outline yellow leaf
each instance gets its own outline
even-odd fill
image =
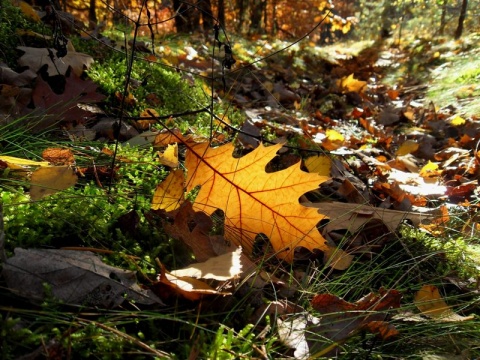
[[[354,78],[354,74],[353,73],[348,76],[342,78],[337,81],[337,84],[343,93],[351,92],[362,93],[365,89],[367,82],[358,80]]]
[[[152,201],[151,207],[153,210],[157,210],[162,209],[166,211],[172,211],[176,209],[181,205],[183,201],[184,189],[184,177],[183,170],[178,169],[171,172],[156,188]]]
[[[326,250],[331,248],[316,228],[317,223],[326,217],[314,209],[300,205],[298,198],[309,191],[317,189],[329,177],[302,172],[299,163],[280,171],[267,173],[264,168],[276,155],[277,151],[281,148],[281,144],[266,147],[262,144],[248,154],[240,158],[232,158],[234,145],[230,143],[216,148],[211,148],[207,142],[189,147],[185,163],[188,171],[187,178],[187,192],[198,186],[202,186],[193,205],[195,210],[211,214],[218,209],[223,210],[225,215],[225,238],[242,247],[247,253],[251,253],[256,235],[262,233],[268,237],[278,257],[292,262],[295,248],[301,246],[311,250],[315,249]]]
[[[459,116],[456,116],[450,121],[451,125],[456,126],[460,126],[465,124],[466,120],[463,118]]]
[[[32,200],[38,200],[48,195],[50,195],[66,189],[76,184],[78,178],[73,169],[68,166],[54,166],[50,167],[42,167],[33,172],[31,177],[30,196]]]
[[[424,165],[420,171],[419,175],[424,178],[428,178],[435,177],[440,175],[439,170],[438,164],[429,161],[425,166]]]
[[[335,150],[343,146],[344,140],[344,138],[342,134],[337,131],[333,129],[327,129],[326,132],[326,137],[322,142],[322,146],[326,149],[330,151]]]
[[[178,158],[178,145],[179,144],[175,143],[173,144],[169,144],[166,149],[163,153],[159,154],[159,161],[164,165],[169,167],[174,168],[178,167],[179,163]]]
[[[26,17],[33,21],[38,23],[41,22],[40,16],[38,14],[33,7],[26,2],[24,1],[15,0],[11,0],[12,5],[19,7],[21,11],[25,16]]]
[[[418,309],[426,316],[437,320],[453,322],[460,321],[470,320],[474,318],[473,316],[462,316],[455,313],[445,302],[439,292],[438,288],[432,285],[423,285],[421,289],[415,294],[414,302]]]
[[[142,119],[144,120],[139,120],[135,121],[137,128],[144,130],[149,129],[150,126],[156,124],[158,120],[154,119],[159,117],[158,113],[155,109],[147,108],[140,113],[140,117],[143,118],[152,118],[152,120]]]
[[[49,166],[49,163],[45,161],[34,161],[26,159],[8,156],[0,156],[0,160],[6,162],[9,168],[14,169],[23,169],[24,167],[37,166]]]
[[[305,165],[310,173],[318,173],[319,175],[326,176],[330,176],[331,166],[331,158],[325,155],[317,155],[319,156],[314,156],[310,157],[305,160]]]
[[[412,140],[406,140],[398,149],[396,153],[396,156],[403,156],[414,152],[418,150],[419,146],[419,145],[416,141]]]
[[[220,281],[227,281],[241,274],[242,273],[241,254],[241,249],[240,247],[235,251],[210,258],[204,262],[200,263],[190,264],[187,268],[171,271],[171,274],[180,277],[188,277],[208,279],[214,279]]]

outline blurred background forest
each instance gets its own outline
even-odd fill
[[[297,38],[305,34],[321,21],[320,31],[313,32],[309,40],[317,44],[330,43],[339,39],[350,39],[359,40],[377,38],[395,38],[402,39],[402,32],[424,37],[443,35],[449,35],[458,38],[465,32],[478,32],[480,28],[479,0],[407,0],[385,1],[349,0],[338,1],[328,0],[306,0],[302,1],[282,0],[192,0],[188,1],[176,0],[151,0],[144,3],[140,0],[34,0],[33,4],[44,8],[52,5],[59,10],[72,15],[81,21],[86,29],[97,32],[115,25],[136,21],[141,12],[140,35],[149,35],[149,25],[158,35],[175,32],[188,33],[207,33],[217,21],[227,32],[251,37],[268,36],[287,40]],[[141,11],[143,6],[149,11]]]

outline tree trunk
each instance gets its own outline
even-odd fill
[[[225,27],[225,1],[223,0],[218,0],[218,9],[217,18],[219,23],[221,27]]]
[[[205,33],[212,30],[214,25],[214,21],[211,4],[211,0],[201,0],[197,2],[198,10],[201,14],[203,26],[203,30]]]
[[[236,28],[238,29],[236,29],[238,33],[243,34],[244,32],[244,28],[246,17],[248,5],[247,0],[236,0],[236,7],[238,10],[238,22]]]
[[[440,35],[444,35],[444,32],[446,24],[447,2],[448,4],[447,0],[443,0],[441,17],[439,33]]]
[[[278,27],[279,29],[278,23],[276,17],[277,4],[277,0],[273,0],[272,3],[272,18],[271,31],[271,35],[274,36],[278,31]]]
[[[90,0],[89,12],[88,17],[90,25],[94,27],[97,23],[96,10],[96,0]]]
[[[251,21],[250,25],[249,34],[259,34],[263,33],[262,23],[262,19],[264,11],[264,9],[266,5],[266,0],[252,0],[250,5],[250,13]]]
[[[455,32],[454,37],[455,39],[459,39],[462,35],[463,31],[464,21],[466,17],[468,2],[468,0],[463,0],[462,3],[459,19],[457,28]]]
[[[199,18],[200,20],[199,11],[195,7],[190,5],[186,2],[181,0],[173,0],[173,10],[175,14],[175,23],[177,32],[184,33],[189,33],[198,30],[199,26]]]

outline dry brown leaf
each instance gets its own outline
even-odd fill
[[[138,129],[145,130],[149,129],[151,125],[157,124],[157,120],[154,118],[159,116],[158,112],[154,109],[152,109],[148,108],[141,112],[139,116],[143,118],[148,117],[152,118],[152,120],[145,120],[147,119],[142,120],[138,120],[135,122]]]
[[[68,51],[66,56],[60,59],[55,56],[56,50],[51,48],[50,50],[54,56],[52,61],[48,49],[44,48],[38,48],[19,46],[18,49],[23,51],[26,53],[18,59],[18,64],[21,66],[26,66],[36,73],[40,68],[46,64],[48,65],[48,71],[50,76],[59,74],[66,75],[69,65],[73,70],[76,76],[81,76],[84,70],[89,68],[94,62],[93,58],[89,55],[76,52]]]
[[[55,165],[71,165],[75,163],[75,159],[73,154],[70,149],[55,148],[46,148],[42,153],[42,158],[49,162],[50,164]]]
[[[231,295],[231,293],[217,291],[209,285],[202,281],[189,277],[178,277],[166,271],[165,267],[162,265],[160,274],[158,277],[158,282],[154,286],[154,290],[159,297],[166,300],[172,296],[181,296],[189,300],[194,301],[198,300],[207,295]]]
[[[391,325],[385,321],[386,315],[385,311],[393,309],[399,308],[402,296],[400,292],[396,290],[387,290],[381,289],[379,294],[370,293],[354,303],[348,302],[334,295],[328,294],[321,294],[317,295],[312,299],[311,304],[313,308],[322,314],[322,324],[316,329],[319,333],[334,341],[338,341],[349,337],[352,333],[361,329],[365,329],[373,332],[381,336],[385,340],[399,334],[398,331]]]
[[[176,209],[181,205],[183,201],[184,191],[184,175],[183,170],[179,169],[170,172],[168,176],[158,185],[156,189],[152,200],[151,209],[156,210],[161,209],[167,211],[172,211]]]
[[[198,262],[202,262],[207,260],[212,257],[233,251],[234,245],[228,245],[222,236],[216,235],[210,235],[213,226],[213,222],[210,217],[201,211],[195,212],[190,201],[185,201],[174,214],[173,223],[170,221],[164,221],[163,226],[166,232],[171,236],[184,242],[192,250],[193,254]]]
[[[474,318],[474,316],[463,316],[459,315],[452,310],[450,306],[448,306],[441,296],[437,287],[432,285],[423,285],[421,289],[415,294],[414,302],[418,309],[427,317],[437,320],[449,322],[454,322],[470,320]]]
[[[114,307],[120,305],[125,299],[144,304],[162,303],[151,291],[141,289],[136,280],[135,273],[110,266],[102,262],[101,258],[90,252],[56,249],[27,249],[15,248],[15,255],[7,260],[4,265],[2,275],[5,279],[9,289],[22,296],[36,300],[42,300],[47,296],[52,296],[69,304],[88,305],[106,307]],[[51,294],[45,293],[45,284],[50,285]]]
[[[234,251],[210,258],[204,262],[191,264],[186,268],[171,271],[171,274],[178,277],[188,277],[208,279],[212,279],[220,281],[226,281],[236,277],[242,273],[241,252],[241,248],[239,247]]]
[[[51,167],[42,167],[33,172],[31,177],[30,196],[32,200],[38,200],[48,195],[50,195],[66,189],[76,184],[78,178],[73,169],[68,166],[55,166]]]
[[[155,138],[153,145],[155,147],[163,147],[173,143],[183,142],[181,143],[187,142],[192,138],[189,136],[184,137],[179,129],[176,128],[171,130],[169,129],[161,131]]]
[[[394,232],[403,221],[408,220],[412,222],[415,226],[419,226],[423,222],[427,221],[429,222],[439,216],[442,213],[437,209],[425,209],[425,212],[401,211],[378,208],[372,206],[337,202],[324,202],[320,203],[309,203],[307,204],[320,210],[318,211],[331,219],[328,224],[321,228],[327,232],[345,229],[353,233],[360,229],[364,225],[372,219],[378,219],[384,223],[391,232]]]
[[[222,209],[225,213],[225,226],[227,239],[242,247],[250,255],[257,234],[262,233],[268,237],[278,257],[287,261],[292,261],[295,247],[302,246],[310,250],[316,249],[327,250],[331,247],[315,227],[325,217],[314,209],[299,205],[298,198],[307,192],[318,188],[320,183],[326,181],[328,177],[302,172],[299,163],[277,172],[265,173],[266,165],[271,161],[282,146],[281,144],[267,147],[261,145],[250,153],[238,159],[231,157],[235,146],[231,143],[212,149],[207,142],[190,147],[187,152],[185,165],[188,170],[187,181],[187,192],[198,186],[202,186],[195,200],[194,208],[210,215],[217,209]]]

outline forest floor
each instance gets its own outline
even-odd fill
[[[480,69],[478,33],[456,41],[445,38],[428,39],[338,42],[327,47],[305,41],[297,43],[268,39],[217,39],[196,35],[168,35],[152,47],[148,39],[137,39],[125,50],[119,32],[111,31],[95,39],[75,35],[61,60],[45,48],[43,38],[32,32],[23,34],[20,51],[11,51],[0,72],[3,99],[0,105],[0,165],[1,177],[0,246],[3,269],[0,281],[0,348],[4,359],[97,357],[102,358],[144,357],[189,359],[284,358],[472,359],[480,357],[479,287],[480,256],[479,193],[480,153]]]

